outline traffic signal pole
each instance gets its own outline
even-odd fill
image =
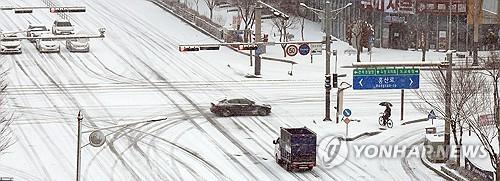
[[[255,42],[257,42],[258,43],[262,41],[261,38],[261,23],[262,25],[261,18],[261,13],[262,7],[259,3],[255,9]],[[260,53],[262,52],[256,51],[255,52],[255,67],[254,73],[256,76],[261,75],[261,60]],[[261,49],[260,51],[262,51]],[[259,47],[258,48],[259,50]]]
[[[332,20],[330,17],[332,12],[331,11],[331,3],[328,1],[326,1],[325,17],[325,21],[326,47],[326,58],[325,62],[326,66],[325,75],[325,80],[329,80],[331,76],[330,73],[330,68],[331,48],[331,24]],[[330,114],[330,94],[331,86],[332,85],[327,82],[325,82],[325,116],[324,121],[331,121]]]

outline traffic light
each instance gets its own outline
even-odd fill
[[[220,48],[220,46],[218,45],[216,46],[201,46],[200,45],[199,50],[219,50]]]
[[[241,50],[255,50],[259,47],[256,45],[251,45],[246,44],[242,45],[239,45],[238,49]]]
[[[85,12],[86,10],[86,8],[84,7],[51,7],[50,10],[51,13],[55,13],[72,12]]]
[[[32,13],[33,11],[33,9],[14,9],[14,13],[18,14],[23,13]]]
[[[325,88],[327,89],[331,89],[331,76],[329,75],[325,75]]]
[[[338,74],[334,73],[332,77],[332,82],[333,88],[337,88],[338,86]]]
[[[199,51],[200,49],[200,47],[194,46],[179,46],[179,51],[183,52],[186,51]]]

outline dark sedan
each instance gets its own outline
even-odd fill
[[[236,115],[256,115],[265,116],[270,114],[271,110],[271,106],[266,104],[256,104],[255,102],[245,98],[239,98],[235,99],[224,99],[216,103],[211,103],[211,106],[210,111],[214,113],[219,116],[224,116],[224,117]]]

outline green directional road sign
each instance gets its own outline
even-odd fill
[[[368,69],[357,69],[353,70],[353,89],[357,90],[372,89],[419,89],[419,78],[420,70],[411,68],[412,69],[402,68],[382,68],[380,69],[370,68]]]
[[[368,68],[370,69],[357,69],[353,70],[353,74],[354,76],[359,75],[419,75],[420,71],[419,69],[414,69],[396,68],[390,69],[386,68],[382,69]]]

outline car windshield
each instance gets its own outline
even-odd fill
[[[57,24],[55,25],[60,26],[72,26],[70,22],[57,22]]]
[[[18,41],[20,40],[10,39],[4,39],[1,41],[8,42]]]
[[[82,38],[78,39],[73,39],[70,41],[82,43],[86,43],[90,40],[87,38]]]
[[[40,39],[40,41],[45,42],[49,42],[54,41],[52,39],[48,38],[43,38],[45,39]]]
[[[19,41],[19,39],[4,39],[1,41],[6,41],[10,42],[15,41]],[[15,38],[18,36],[14,35],[9,35],[5,37],[11,38]]]
[[[31,28],[31,31],[47,31],[47,28],[45,27],[35,27]]]

